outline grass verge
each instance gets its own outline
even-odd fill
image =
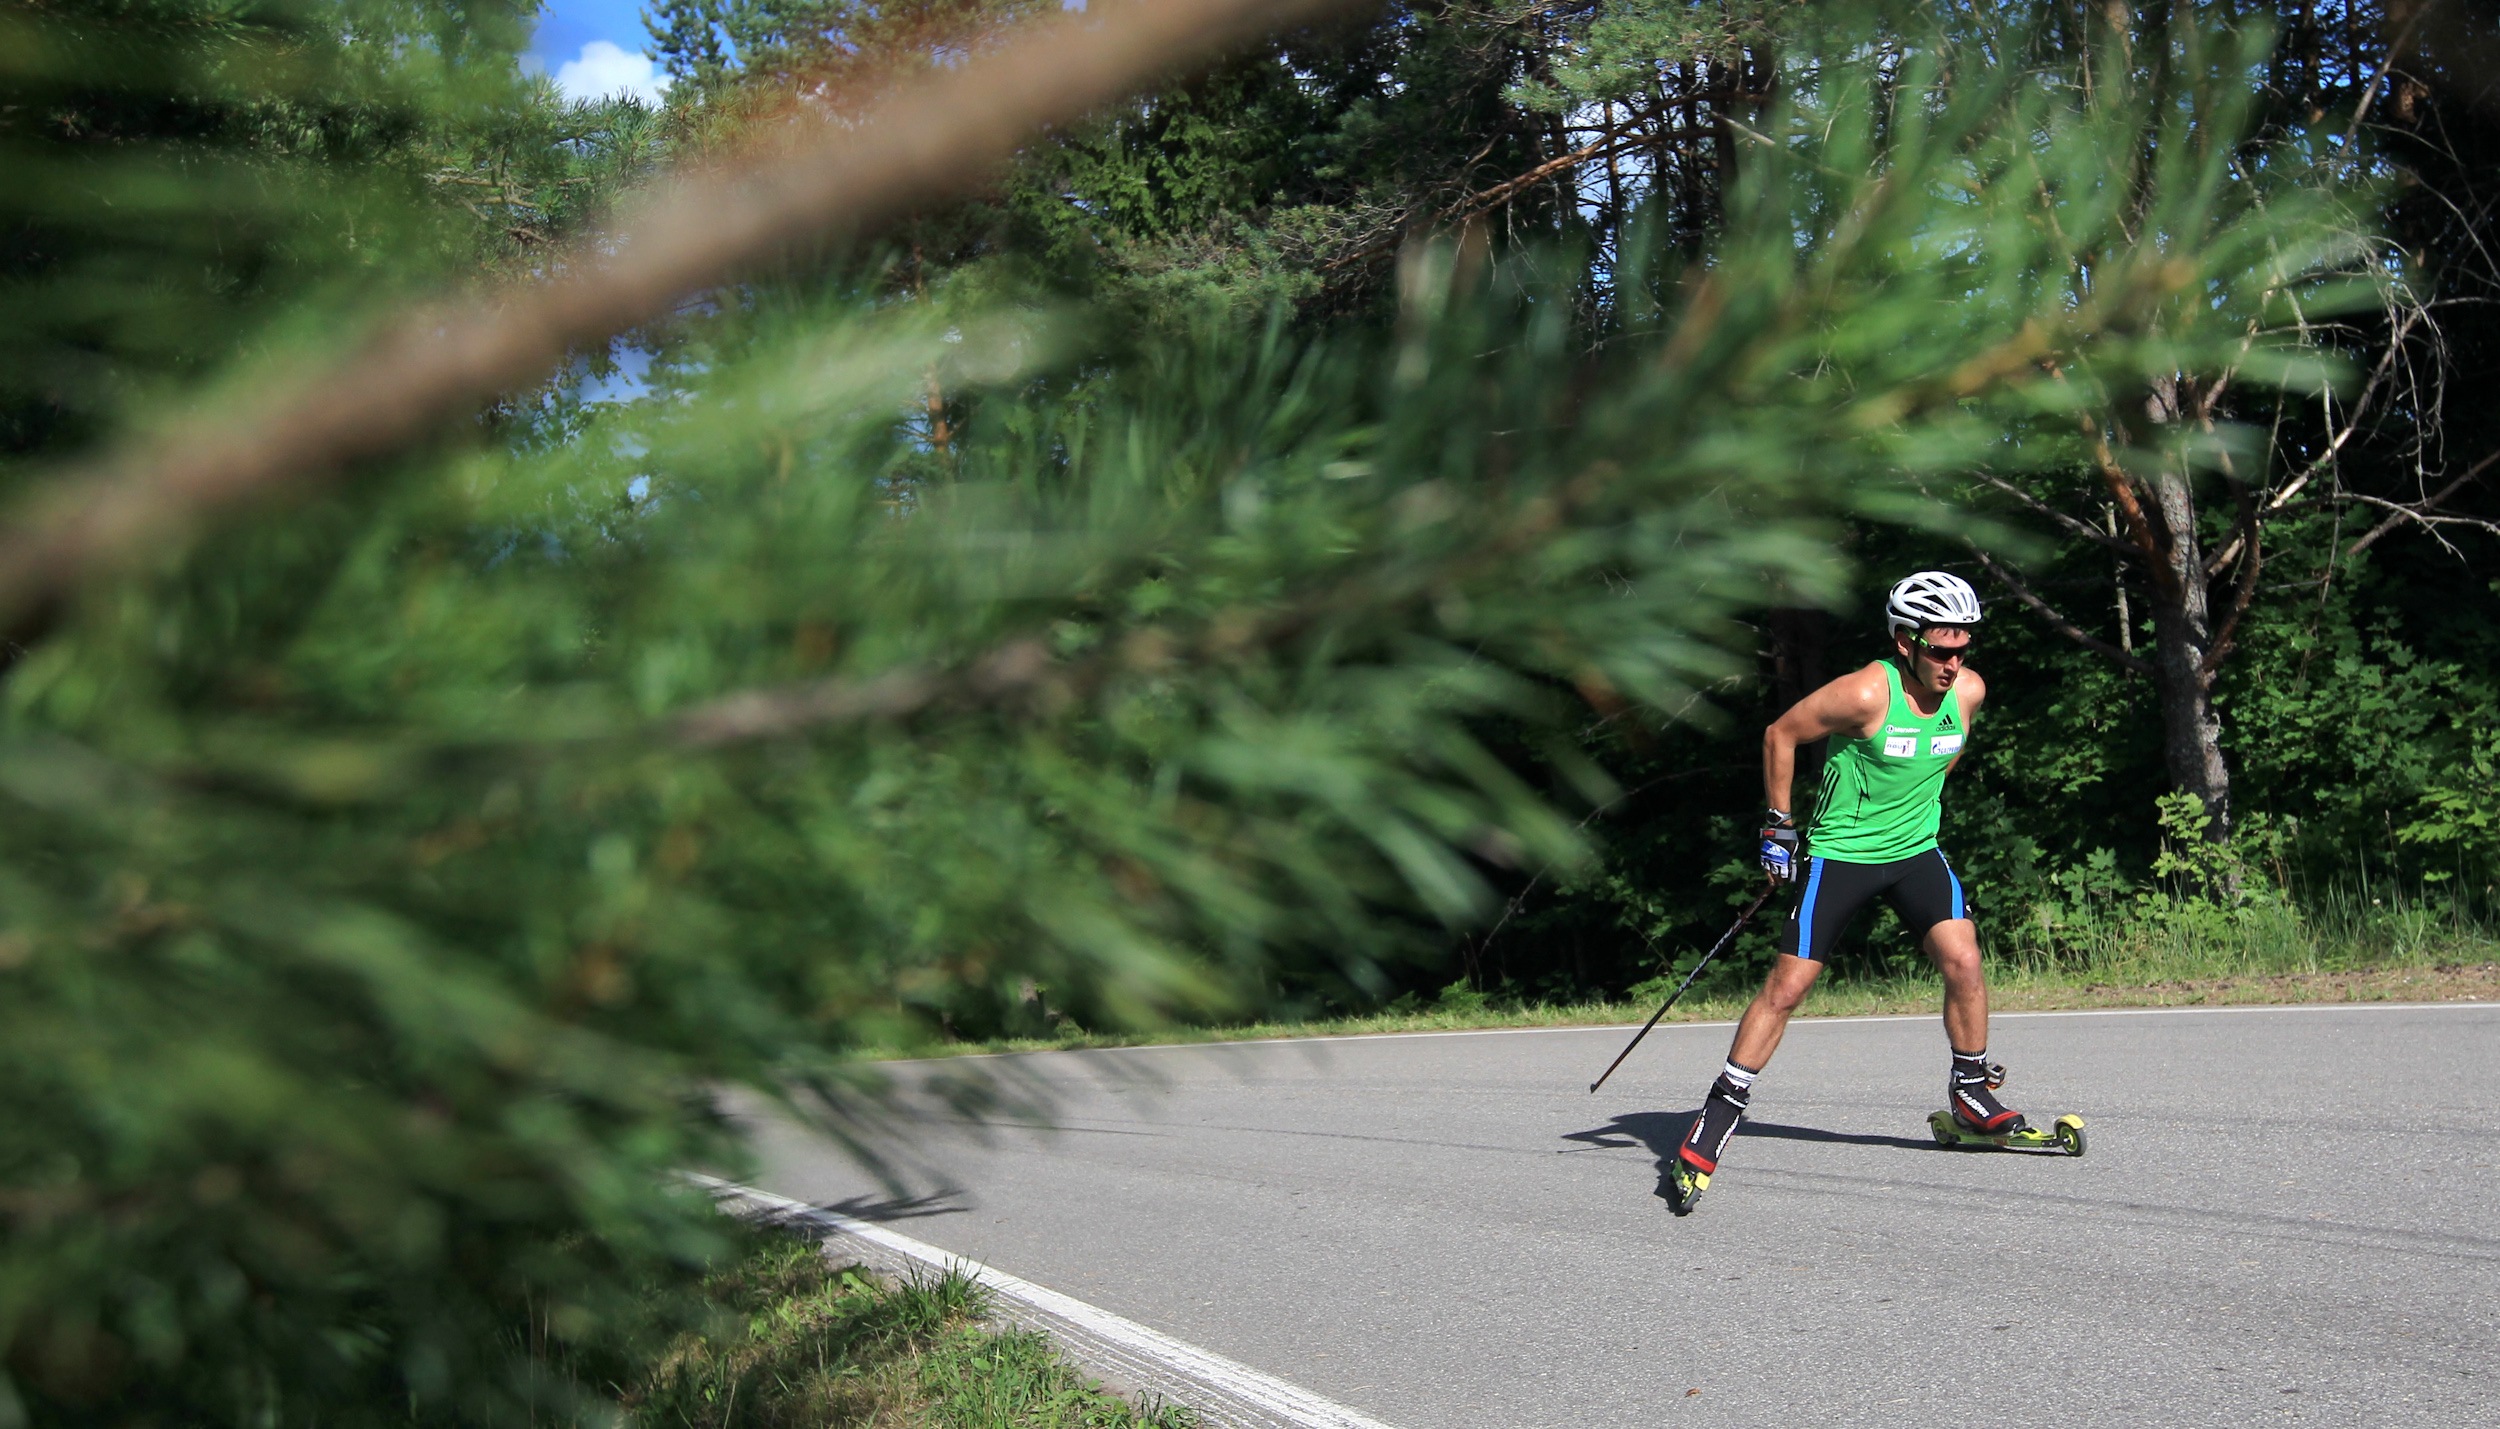
[[[2339,1002],[2500,1000],[2500,932],[2429,908],[2337,905],[2314,915],[2280,903],[2235,909],[2147,900],[2127,914],[2018,925],[1987,947],[1992,1006],[1999,1011]],[[1102,1033],[1071,1028],[1053,1037],[963,1041],[891,1053],[914,1057],[1407,1032],[1616,1024],[1646,1020],[1675,984],[1663,977],[1618,999],[1561,1003],[1485,996],[1456,986],[1430,1006],[1334,1018]],[[1941,1008],[1942,987],[1931,971],[1869,975],[1844,965],[1825,974],[1802,1011],[1806,1017],[1934,1013]],[[1733,1020],[1749,1002],[1759,973],[1722,979],[1715,969],[1665,1019],[1672,1022]]]
[[[1192,1429],[1197,1417],[1176,1405],[1136,1405],[1096,1387],[1041,1335],[987,1323],[985,1292],[958,1274],[892,1283],[863,1268],[835,1266],[811,1241],[768,1233],[734,1266],[714,1276],[704,1289],[719,1322],[712,1333],[680,1337],[624,1397],[632,1421],[656,1429],[1148,1429]]]

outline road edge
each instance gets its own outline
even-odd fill
[[[1211,1429],[1392,1429],[1389,1425],[1288,1382],[1071,1297],[921,1241],[832,1210],[731,1181],[691,1172],[684,1176],[730,1214],[756,1223],[806,1229],[845,1257],[898,1276],[932,1270],[960,1272],[990,1292],[1002,1319],[1050,1337],[1070,1359],[1094,1374],[1192,1410]]]

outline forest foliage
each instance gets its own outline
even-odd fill
[[[2228,906],[2373,880],[2478,909],[2495,879],[2488,497],[2470,476],[2500,433],[2460,393],[2489,371],[2489,95],[2467,84],[2479,21],[2208,4],[2115,26],[2098,6],[1851,10],[1598,0],[1576,7],[1400,5],[1308,26],[1027,146],[976,197],[784,254],[416,443],[10,610],[0,714],[0,1068],[13,1114],[0,1134],[0,1420],[499,1421],[602,1413],[595,1389],[535,1373],[535,1343],[662,1335],[723,1236],[676,1169],[738,1164],[708,1091],[729,1082],[789,1095],[864,1148],[894,1115],[858,1052],[1070,1016],[1091,1027],[1368,1007],[1452,977],[1553,996],[1636,984],[1748,882],[1754,729],[1774,706],[1874,653],[1868,598],[1904,567],[1945,564],[2005,590],[1985,630],[1993,705],[1950,800],[1949,845],[2001,925],[2168,886]],[[251,402],[274,375],[340,359],[340,335],[446,287],[596,272],[599,228],[670,167],[734,166],[800,109],[841,123],[905,76],[1013,35],[1030,6],[673,0],[652,12],[670,105],[566,104],[516,65],[526,9],[359,0],[44,0],[0,9],[1,481],[21,518],[75,484],[82,460]],[[2122,527],[2136,490],[2177,506]]]

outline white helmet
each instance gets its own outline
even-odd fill
[[[1972,626],[1984,618],[1974,587],[1960,577],[1940,571],[1922,571],[1905,578],[1892,588],[1885,606],[1888,632],[1915,631],[1932,626]]]

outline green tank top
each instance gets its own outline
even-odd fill
[[[1912,857],[1936,846],[1941,817],[1941,790],[1951,761],[1964,747],[1965,728],[1958,695],[1949,690],[1934,715],[1921,715],[1905,695],[1898,666],[1889,660],[1883,666],[1890,695],[1884,723],[1871,737],[1834,737],[1806,846],[1810,856],[1857,864],[1880,863]]]

